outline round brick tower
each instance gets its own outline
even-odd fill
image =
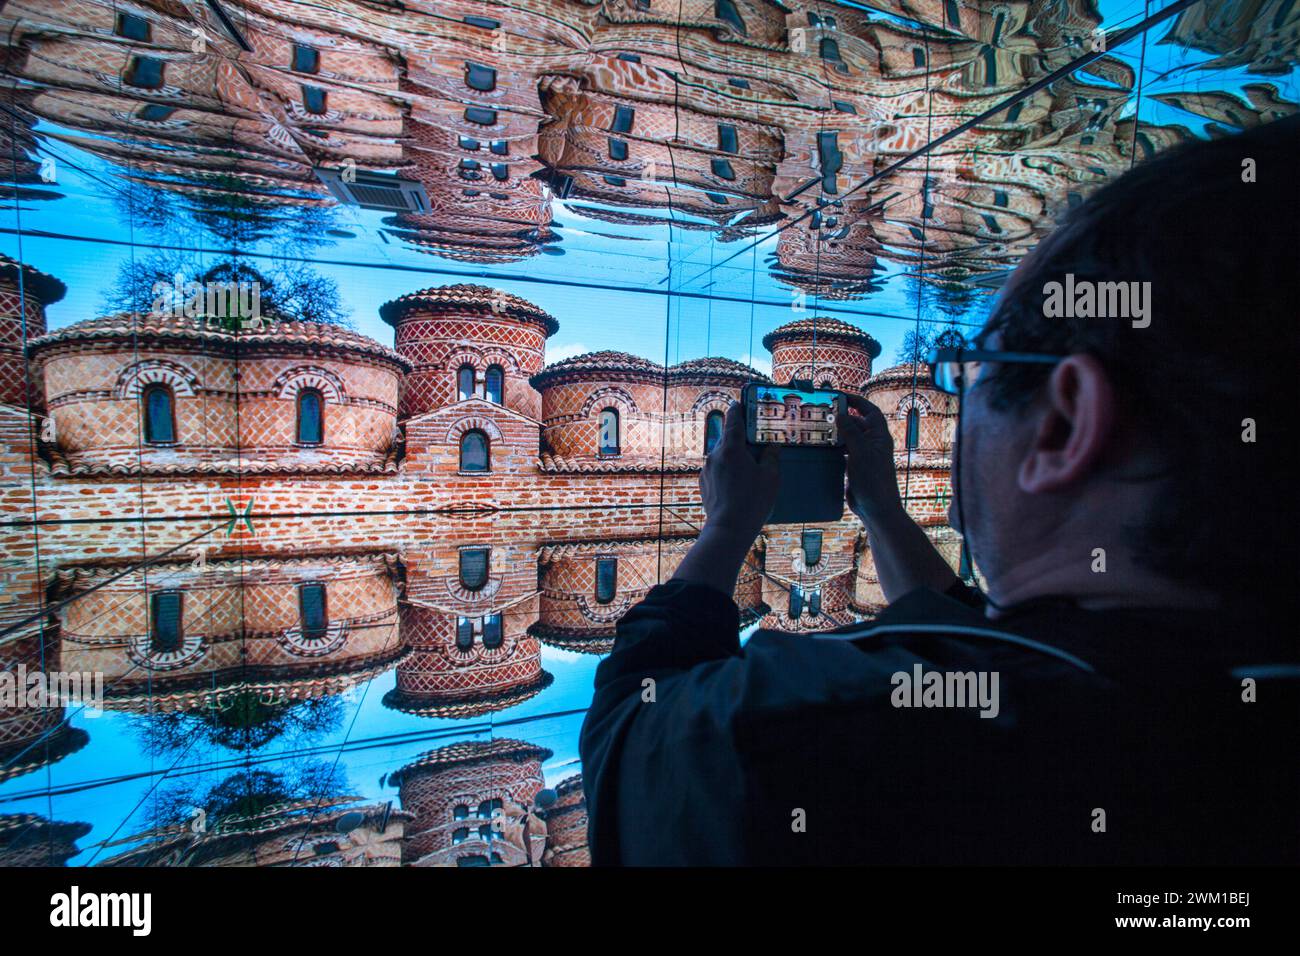
[[[550,750],[520,740],[501,738],[489,741],[460,742],[431,751],[389,775],[388,784],[398,786],[401,808],[415,815],[404,850],[402,862],[413,865],[520,865],[526,861],[526,851],[505,838],[493,825],[493,812],[516,807],[530,808],[544,783],[542,764],[554,755]]]
[[[773,355],[773,382],[783,386],[793,379],[811,379],[816,387],[824,387],[861,394],[871,374],[871,361],[881,353],[881,346],[874,338],[861,329],[836,319],[818,316],[791,322],[776,329],[763,338],[762,343]]]
[[[25,352],[26,343],[46,332],[45,307],[63,298],[67,290],[60,280],[0,253],[0,403],[28,408],[29,398]],[[34,380],[30,394],[31,408],[38,410],[43,406],[39,388]]]
[[[559,329],[558,321],[540,308],[517,296],[480,285],[460,284],[422,290],[404,295],[381,306],[380,317],[395,328],[395,348],[415,366],[407,378],[399,410],[402,417],[416,416],[462,400],[460,374],[463,367],[473,371],[473,395],[497,402],[532,419],[540,418],[541,400],[528,379],[543,368],[545,340]],[[502,380],[499,399],[493,379],[499,368]]]

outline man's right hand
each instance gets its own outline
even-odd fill
[[[864,525],[870,527],[881,519],[896,516],[902,507],[893,457],[893,440],[882,412],[864,397],[844,393],[850,412],[841,419],[841,430],[847,450],[848,506]]]

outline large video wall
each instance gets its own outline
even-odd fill
[[[595,666],[612,645],[618,618],[675,569],[702,524],[698,476],[725,410],[746,384],[803,382],[867,396],[889,419],[906,506],[963,576],[978,577],[947,519],[956,403],[930,386],[921,358],[933,341],[978,330],[1009,272],[1061,216],[1100,184],[1186,138],[1220,136],[1297,112],[1300,8],[1289,1],[983,0],[322,0],[12,0],[0,6],[6,44],[0,91],[0,865],[583,865],[588,862],[577,737]],[[748,557],[735,594],[743,626],[815,632],[870,617],[884,604],[862,527],[847,510],[839,521],[766,527]]]

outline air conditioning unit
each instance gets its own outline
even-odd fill
[[[391,212],[425,213],[430,207],[428,197],[422,184],[416,181],[404,179],[393,173],[385,173],[349,168],[335,168],[317,167],[313,170],[320,180],[340,202],[365,208]]]

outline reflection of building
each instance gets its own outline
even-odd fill
[[[139,834],[141,845],[104,861],[103,866],[206,866],[380,867],[400,865],[403,845],[412,815],[383,804],[348,808],[357,798],[337,798],[324,807],[320,799],[271,806],[254,815],[214,821],[197,834],[184,823],[167,832]]]
[[[518,740],[499,739],[488,742],[470,742],[453,744],[428,753],[390,775],[388,783],[398,785],[402,809],[415,815],[403,851],[403,862],[418,866],[473,866],[541,864],[547,830],[540,818],[529,819],[527,828],[509,824],[533,812],[535,799],[543,786],[542,762],[551,757],[551,751]]]
[[[188,561],[136,570],[107,566],[69,568],[59,573],[59,629],[62,664],[70,670],[104,673],[105,708],[148,712],[201,710],[219,714],[248,696],[265,705],[276,705],[339,693],[392,667],[406,652],[398,633],[396,572],[392,560],[381,554],[316,558],[287,556]]]
[[[0,814],[0,867],[60,867],[66,865],[67,860],[79,852],[75,842],[88,834],[92,827],[88,824],[51,821],[32,814]]]
[[[755,413],[755,441],[762,443],[776,443],[796,445],[826,444],[832,442],[834,429],[834,405],[830,402],[805,402],[798,393],[788,392],[783,395],[775,391],[762,390],[757,393]]]
[[[428,207],[395,203],[382,185],[357,199],[391,211],[385,231],[413,247],[458,261],[510,262],[553,248],[552,199],[570,200],[573,213],[610,221],[663,223],[667,207],[728,239],[783,221],[772,273],[794,288],[839,300],[868,293],[877,261],[885,255],[964,275],[1008,267],[1069,202],[1070,193],[1127,166],[1132,143],[1156,128],[1120,117],[1135,78],[1119,59],[1106,58],[1022,100],[1001,116],[960,134],[918,164],[852,192],[854,186],[1077,56],[1100,20],[1092,3],[884,3],[878,11],[821,0],[624,0],[346,7],[331,9],[300,1],[224,0],[222,9],[143,0],[126,10],[106,0],[7,3],[0,21],[10,39],[6,70],[32,87],[14,100],[26,124],[45,119],[55,137],[116,163],[140,184],[183,196],[196,210],[227,203],[311,208],[333,202],[314,170],[393,171],[423,187]],[[1172,38],[1265,72],[1280,72],[1293,63],[1298,14],[1283,0],[1232,8],[1230,24],[1193,10],[1179,16]],[[33,180],[27,157],[17,175]]]

